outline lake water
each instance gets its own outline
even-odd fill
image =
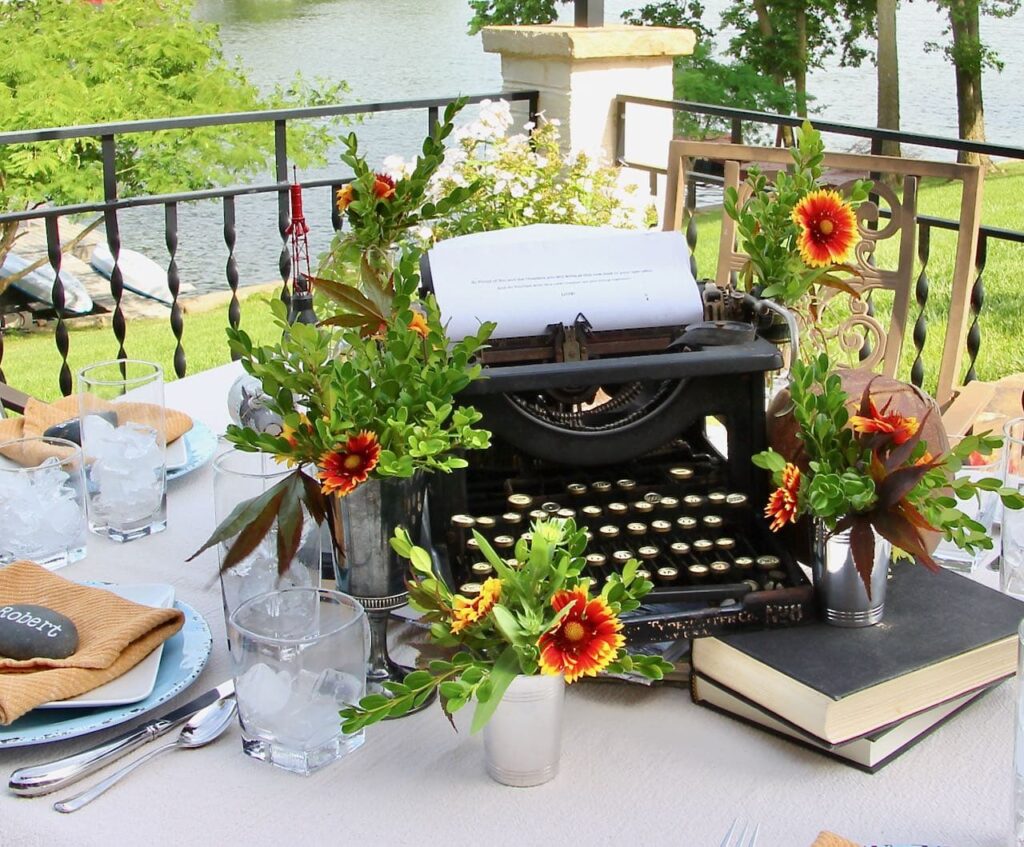
[[[287,81],[296,73],[348,82],[352,103],[440,97],[495,92],[501,90],[500,58],[483,52],[479,36],[466,36],[469,8],[464,0],[197,0],[197,17],[218,24],[226,55],[236,57],[250,78],[265,89]],[[953,69],[939,54],[924,52],[924,42],[942,39],[943,17],[933,2],[902,3],[898,16],[903,129],[944,136],[956,137],[956,107]],[[1019,145],[1024,122],[1024,99],[1019,96],[1024,77],[1024,57],[1017,46],[1024,40],[1024,11],[1008,19],[983,21],[983,36],[1007,64],[1002,74],[988,73],[984,81],[987,132],[991,141]],[[201,290],[224,289],[227,252],[223,242],[220,204],[202,203],[181,208],[178,262],[183,278]],[[808,86],[819,114],[833,120],[870,125],[875,123],[875,75],[871,62],[859,68],[840,68],[835,61],[809,75]],[[259,197],[238,199],[236,256],[243,285],[276,280],[279,244],[275,198]],[[392,152],[411,156],[427,128],[424,112],[375,116],[355,129],[373,164]],[[162,209],[125,213],[123,243],[165,262]],[[326,190],[306,193],[306,213],[312,227],[311,244],[315,254],[330,241],[330,199]],[[623,10],[641,5],[640,0],[606,0],[606,19],[616,21]],[[332,166],[302,175],[307,178],[347,172],[334,155]],[[707,22],[715,22],[725,0],[707,0]]]

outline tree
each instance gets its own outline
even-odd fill
[[[693,30],[697,38],[693,54],[676,58],[675,87],[678,98],[697,102],[725,105],[743,109],[783,113],[791,113],[795,107],[795,98],[791,87],[787,87],[783,76],[766,75],[744,60],[720,61],[716,56],[715,34],[703,21],[704,7],[699,0],[662,0],[623,13],[624,22],[634,25],[684,27]],[[680,113],[679,127],[686,135],[703,137],[716,132],[730,132],[731,119]],[[761,125],[755,125],[755,133]]]
[[[877,43],[877,127],[898,130],[900,126],[900,102],[896,15],[897,0],[877,0],[877,16],[876,21]],[[882,154],[897,156],[901,155],[900,145],[898,141],[883,141],[881,149]]]
[[[984,14],[996,17],[1006,17],[1018,11],[1021,6],[1020,0],[936,0],[937,5],[948,13],[949,23],[943,34],[950,39],[944,44],[928,42],[925,49],[942,52],[952,63],[955,71],[959,135],[963,140],[985,141],[984,110],[982,87],[983,71],[987,68],[1001,71],[1003,67],[997,53],[982,42],[980,34],[980,18]],[[961,163],[991,165],[989,157],[974,153],[960,152],[957,158]]]
[[[289,104],[335,102],[344,85],[310,86],[298,77],[289,87],[265,96],[224,58],[215,27],[196,23],[191,17],[192,0],[124,0],[98,5],[80,0],[8,0],[0,5],[0,27],[5,43],[18,47],[0,51],[0,131],[137,119],[264,109]],[[240,178],[266,166],[273,151],[273,132],[270,124],[119,135],[116,164],[122,196],[201,189]],[[92,201],[103,197],[100,140],[84,139],[0,146],[0,210],[14,211],[43,202],[62,204]],[[299,162],[322,156],[329,140],[325,128],[300,128],[291,145]],[[0,262],[14,239],[13,227],[0,234]]]

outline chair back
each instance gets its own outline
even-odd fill
[[[841,302],[844,310],[835,309],[836,319],[818,324],[831,347],[838,347],[847,364],[896,376],[905,339],[913,324],[910,315],[917,247],[917,195],[919,180],[927,176],[961,183],[960,214],[949,311],[935,397],[943,405],[954,396],[965,349],[980,218],[982,176],[979,167],[953,163],[849,153],[826,153],[823,164],[827,174],[833,172],[839,193],[849,192],[856,178],[868,175],[875,181],[871,197],[856,210],[860,239],[852,263],[860,274],[847,280],[859,299],[832,288],[823,289],[819,306],[823,317],[829,307]],[[687,182],[694,159],[722,163],[724,188],[737,188],[742,205],[750,191],[740,182],[746,168],[755,163],[769,176],[793,164],[790,150],[711,142],[671,141],[663,229],[682,229],[686,223]],[[723,212],[716,280],[719,285],[734,283],[749,258],[737,246],[735,222]],[[874,313],[872,292],[892,291],[891,313],[886,326]],[[883,268],[877,261],[879,243],[896,238],[896,260]],[[880,208],[888,207],[889,219],[880,215]],[[902,192],[896,193],[890,184],[900,185]]]

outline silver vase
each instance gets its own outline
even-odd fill
[[[850,530],[831,535],[823,523],[816,521],[812,570],[818,604],[824,620],[832,625],[846,627],[864,627],[879,623],[883,618],[891,549],[891,544],[875,532],[874,536],[874,560],[870,579],[871,591],[870,598],[855,564],[850,544]]]
[[[329,516],[335,555],[335,568],[338,587],[359,601],[366,610],[370,628],[370,646],[367,671],[367,693],[389,693],[382,687],[385,682],[400,682],[412,670],[396,664],[389,656],[387,644],[387,628],[390,612],[407,603],[406,579],[409,575],[409,564],[392,549],[389,543],[399,525],[405,529],[416,544],[421,538],[426,487],[424,474],[418,473],[410,478],[369,479],[346,496],[329,498]]]
[[[491,718],[483,729],[487,772],[496,781],[509,786],[528,787],[542,784],[556,777],[560,758],[565,683],[563,675],[518,675],[509,686]]]

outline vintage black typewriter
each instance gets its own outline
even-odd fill
[[[439,569],[452,588],[471,595],[491,572],[472,533],[476,529],[500,553],[510,551],[536,518],[551,515],[572,518],[592,533],[587,566],[597,581],[635,557],[657,585],[644,606],[628,617],[627,632],[632,642],[661,641],[743,626],[798,623],[811,617],[812,591],[798,565],[768,529],[762,514],[769,480],[751,462],[751,455],[765,447],[765,374],[783,366],[778,347],[760,335],[774,305],[710,283],[701,286],[706,321],[692,325],[595,332],[581,314],[572,326],[552,325],[544,336],[495,340],[483,356],[486,378],[471,384],[463,396],[484,414],[484,425],[493,432],[493,448],[470,455],[470,468],[450,476],[435,475],[430,482],[430,532]],[[709,418],[724,428],[725,451],[718,451],[709,437]]]

